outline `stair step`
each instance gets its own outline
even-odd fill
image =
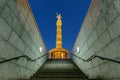
[[[42,71],[37,71],[37,73],[40,72],[50,72],[48,73],[53,72],[77,72],[84,73],[82,71],[76,70],[40,70]]]
[[[42,71],[40,72],[36,72],[39,73],[83,73],[79,71]]]
[[[85,75],[81,73],[37,73],[34,75],[39,75],[37,74],[42,75],[55,75],[53,74],[58,75],[73,75],[71,74],[78,75]]]
[[[81,75],[36,75],[33,77],[40,78],[87,78],[87,77],[83,75],[79,76]]]
[[[87,79],[75,78],[33,78],[31,79],[18,79],[21,80],[102,80],[100,79]]]
[[[21,80],[101,80],[99,79],[88,79],[88,78],[75,64],[70,60],[48,60],[35,74],[30,78],[32,79],[18,79]]]

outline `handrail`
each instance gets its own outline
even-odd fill
[[[47,55],[46,53],[45,55],[43,55],[37,58],[33,59],[26,55],[24,55],[12,58],[1,61],[0,60],[0,64],[3,63],[8,62],[13,60],[17,60],[21,58],[24,58],[28,60],[26,61],[35,61]]]
[[[103,57],[97,55],[93,55],[87,59],[84,59],[74,54],[70,54],[72,55],[84,61],[84,62],[88,62],[94,60],[92,59],[98,58],[102,60],[106,60],[111,61],[117,63],[119,63],[120,65],[120,61],[115,60]]]

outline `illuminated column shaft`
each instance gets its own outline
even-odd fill
[[[57,19],[56,25],[57,27],[56,34],[57,32],[56,37],[56,48],[62,48],[62,31],[61,27],[62,27],[61,15],[59,14],[57,17],[58,21]]]
[[[62,35],[61,26],[57,26],[57,30],[56,33],[57,31],[56,40],[56,47],[58,48],[62,48]]]

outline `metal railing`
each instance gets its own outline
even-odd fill
[[[0,64],[3,63],[8,62],[13,60],[17,60],[21,58],[24,58],[28,61],[35,61],[49,54],[44,54],[46,55],[43,55],[37,58],[33,59],[26,55],[24,55],[12,58],[1,61],[0,60]]]
[[[87,62],[91,61],[96,58],[98,58],[102,60],[106,60],[111,61],[117,63],[119,63],[120,65],[120,61],[115,60],[103,57],[97,55],[93,55],[87,59],[84,59],[74,54],[70,54],[80,59],[85,62]]]

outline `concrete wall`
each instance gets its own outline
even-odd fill
[[[34,59],[43,55],[47,53],[47,51],[42,38],[38,29],[38,27],[35,21],[31,11],[28,3],[27,0],[0,0],[0,61],[11,58],[16,57],[22,55],[27,55],[33,59]],[[14,79],[23,78],[30,78],[33,74],[34,73],[39,69],[42,64],[46,61],[47,57],[46,56],[34,62],[27,61],[25,58],[22,58],[18,60],[16,60],[9,62],[0,64],[0,80]],[[42,47],[42,51],[41,52],[39,51],[40,47]]]
[[[78,56],[84,58],[82,59],[87,59],[94,54],[104,57],[120,61],[120,0],[92,0],[92,2],[89,9],[87,14],[82,25],[82,27],[78,35],[72,51],[72,53]],[[77,58],[73,56],[72,55],[72,59],[83,72],[91,78],[95,78],[100,77],[104,79],[105,80],[120,80],[120,64],[112,62],[105,60],[104,61],[99,59],[95,59],[89,62],[84,62]]]

